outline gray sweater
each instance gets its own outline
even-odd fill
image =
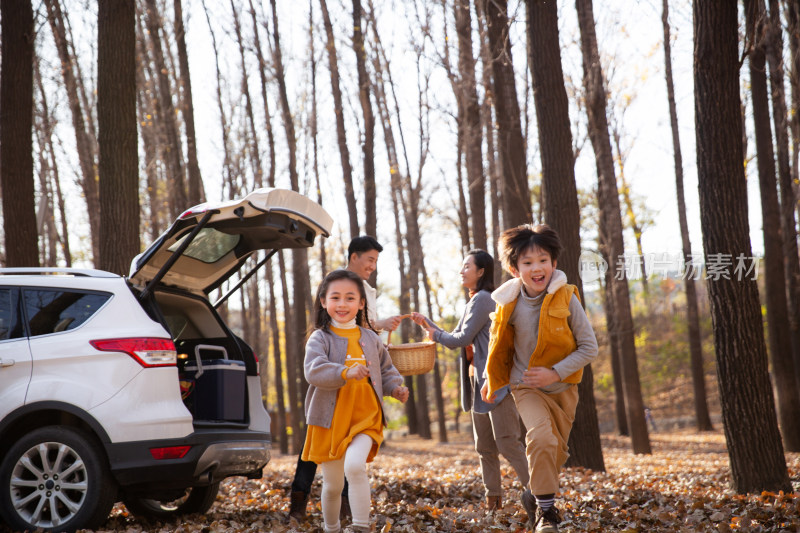
[[[449,348],[462,348],[460,360],[460,388],[462,409],[466,411],[473,410],[478,413],[487,413],[499,404],[509,391],[508,387],[501,388],[497,393],[493,404],[488,404],[481,399],[480,390],[485,380],[483,376],[488,355],[489,336],[491,321],[490,314],[495,311],[495,303],[488,291],[480,291],[470,299],[456,328],[450,333],[446,332],[434,324],[438,330],[434,333],[433,340]],[[469,344],[473,346],[473,364],[475,368],[475,375],[471,380],[469,374],[469,363],[466,358],[465,349]]]
[[[345,385],[346,381],[342,376],[347,367],[345,363],[347,352],[348,340],[333,333],[327,329],[316,329],[307,340],[304,367],[304,373],[309,386],[305,401],[305,415],[308,424],[329,428],[332,420],[339,389]],[[393,364],[387,350],[376,333],[368,329],[360,328],[361,333],[360,344],[370,368],[370,381],[383,408],[382,397],[391,395],[395,388],[403,384],[403,379]]]

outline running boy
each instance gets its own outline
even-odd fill
[[[559,486],[559,473],[568,457],[567,441],[574,419],[578,398],[577,385],[582,377],[582,369],[596,357],[598,349],[594,332],[580,303],[576,286],[567,284],[565,273],[555,268],[562,247],[557,233],[546,225],[522,225],[502,232],[499,243],[503,267],[514,277],[491,294],[497,305],[491,330],[485,383],[481,391],[483,398],[491,403],[496,392],[509,383],[519,413],[526,427],[526,451],[530,476],[530,491],[523,492],[522,503],[528,515],[531,527],[538,533],[556,533],[561,517],[553,502]]]

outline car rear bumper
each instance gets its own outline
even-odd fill
[[[198,430],[184,438],[113,443],[106,445],[111,471],[120,486],[130,491],[143,490],[153,487],[164,489],[206,485],[220,481],[227,477],[240,475],[245,476],[260,475],[260,471],[271,459],[271,439],[268,433],[249,431],[228,431],[216,430]],[[184,457],[177,459],[154,459],[150,449],[187,445],[191,447]]]

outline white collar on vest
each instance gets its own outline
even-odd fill
[[[522,289],[522,282],[518,277],[514,277],[503,284],[492,293],[492,297],[495,302],[501,305],[506,305],[517,299],[519,294]],[[547,288],[547,294],[553,294],[567,283],[567,278],[565,273],[561,270],[555,269]]]

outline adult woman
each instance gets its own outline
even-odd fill
[[[526,454],[521,438],[521,428],[516,408],[507,386],[498,392],[493,405],[483,401],[479,392],[484,382],[483,376],[487,358],[491,320],[490,315],[496,308],[490,294],[494,288],[494,262],[492,256],[483,250],[470,250],[463,261],[460,273],[462,286],[469,291],[470,299],[456,328],[449,333],[441,329],[429,319],[418,313],[412,313],[412,319],[427,330],[431,339],[449,348],[461,348],[460,363],[460,388],[462,409],[466,412],[471,412],[476,450],[479,454],[488,512],[502,507],[502,491],[499,454],[503,455],[512,465],[522,486],[527,490],[529,479]]]

